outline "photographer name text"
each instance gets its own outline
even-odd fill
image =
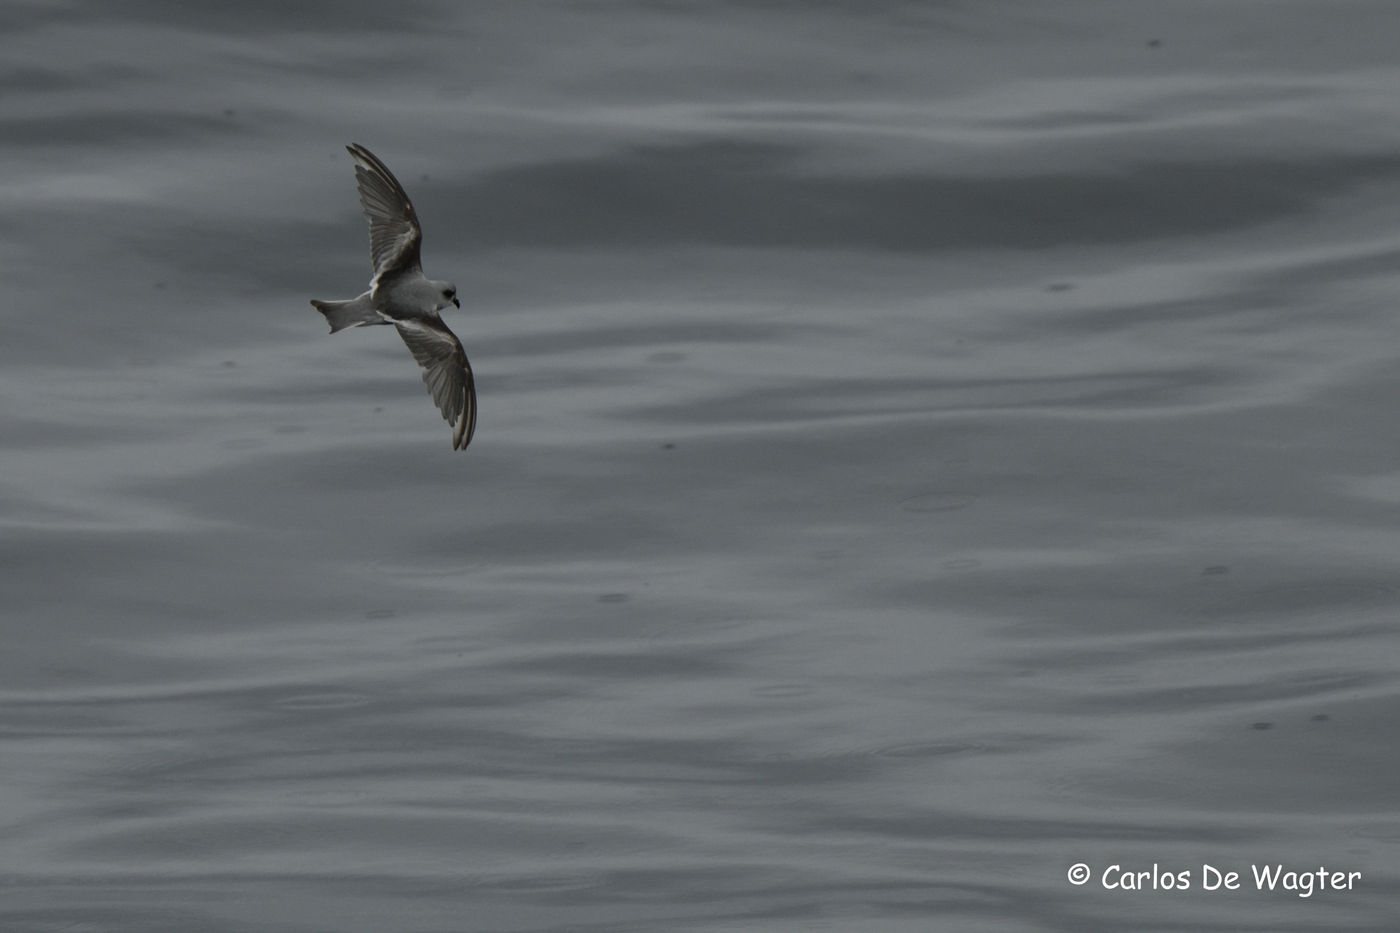
[[[1299,870],[1283,864],[1251,864],[1247,869],[1235,870],[1202,864],[1199,869],[1164,869],[1155,862],[1149,868],[1134,868],[1115,863],[1096,873],[1085,863],[1077,863],[1068,870],[1068,878],[1072,885],[1081,886],[1097,877],[1098,884],[1105,890],[1137,892],[1144,891],[1162,891],[1183,892],[1195,890],[1207,892],[1250,890],[1290,894],[1302,898],[1312,897],[1314,893],[1353,890],[1362,875],[1359,871],[1331,870],[1322,865],[1314,869]]]

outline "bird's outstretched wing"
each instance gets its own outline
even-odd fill
[[[453,450],[464,449],[471,441],[476,423],[477,407],[472,370],[460,342],[445,324],[434,318],[416,318],[397,322],[395,327],[422,369],[422,378],[446,421],[453,426]]]
[[[385,276],[391,277],[404,272],[421,271],[420,251],[422,231],[414,209],[403,187],[385,165],[360,144],[346,146],[355,161],[355,172],[360,202],[370,227],[371,250],[374,273],[372,288]]]

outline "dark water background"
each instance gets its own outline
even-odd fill
[[[921,931],[1394,930],[1400,923],[1397,630],[1400,572],[1400,5],[1386,0],[1067,0],[1063,2],[119,3],[11,1],[0,9],[0,928],[21,931]],[[329,336],[306,299],[353,296],[369,278],[367,243],[344,143],[364,142],[400,175],[424,218],[426,271],[456,281],[467,301],[450,319],[476,365],[482,417],[474,446],[456,455],[403,345],[383,328]],[[1350,891],[1256,893],[1250,864],[1362,872]],[[1108,866],[1192,873],[1190,891],[1106,891],[1097,879]],[[1245,875],[1243,891],[1201,891],[1205,863]],[[1095,875],[1083,888],[1065,880],[1076,861]]]

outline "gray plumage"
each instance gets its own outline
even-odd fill
[[[473,437],[476,420],[476,399],[472,371],[461,344],[438,313],[450,304],[460,308],[455,286],[450,282],[430,280],[423,275],[420,256],[422,232],[414,209],[404,189],[385,165],[364,147],[354,143],[347,148],[355,162],[355,172],[361,206],[369,223],[373,274],[369,290],[351,300],[329,301],[311,300],[311,304],[325,316],[332,333],[356,326],[393,324],[421,368],[423,380],[444,418],[453,427],[453,449],[464,449]]]

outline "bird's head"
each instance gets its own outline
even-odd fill
[[[434,310],[440,310],[450,304],[460,309],[460,302],[457,296],[456,286],[449,282],[434,282],[432,283],[436,288],[439,296],[437,306]]]

